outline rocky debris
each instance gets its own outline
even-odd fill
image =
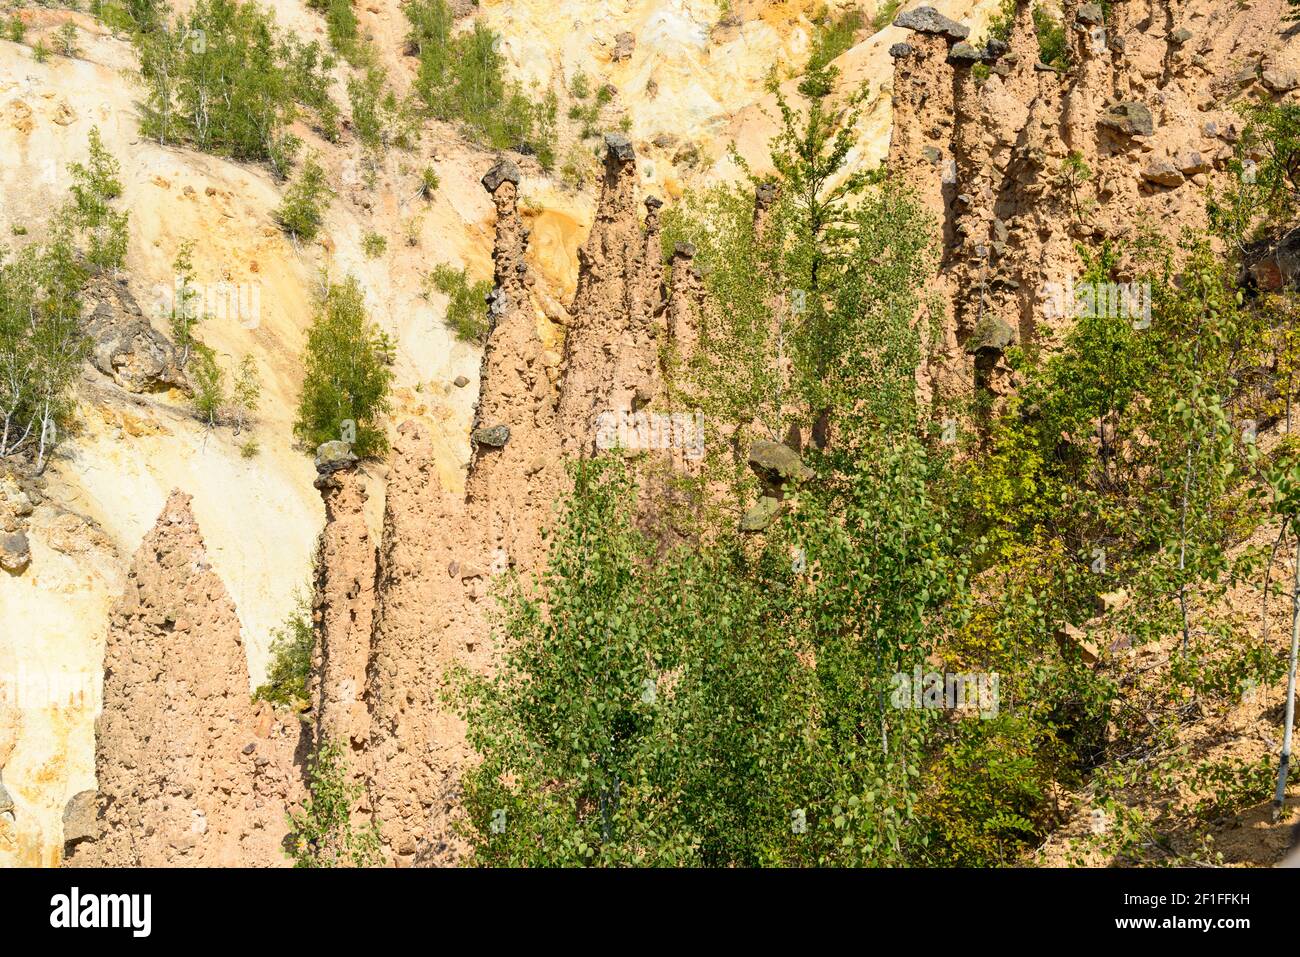
[[[1189,177],[1199,174],[1208,173],[1213,169],[1212,165],[1200,152],[1190,149],[1185,149],[1176,153],[1173,159],[1173,164],[1180,172]]]
[[[1093,26],[1099,26],[1104,24],[1105,20],[1105,16],[1102,8],[1099,4],[1093,3],[1086,3],[1079,6],[1076,13],[1076,20],[1080,23]]]
[[[1286,93],[1300,86],[1300,79],[1295,71],[1272,68],[1262,71],[1261,81],[1265,88],[1274,93],[1279,94]]]
[[[459,375],[453,381],[453,385],[457,388],[463,388],[468,385],[470,380],[465,375]]]
[[[986,53],[965,41],[961,41],[954,45],[948,54],[947,61],[954,65],[969,66],[982,61],[986,58]]]
[[[1184,176],[1173,162],[1166,158],[1157,158],[1148,163],[1141,171],[1141,178],[1147,182],[1166,187],[1175,187],[1181,185],[1184,180]]]
[[[893,25],[920,33],[941,36],[953,40],[965,40],[971,32],[969,28],[940,14],[933,6],[921,6],[900,14],[893,20]]]
[[[375,552],[364,513],[368,497],[363,480],[351,461],[331,459],[315,483],[325,505],[326,521],[318,546],[313,607],[313,626],[316,636],[312,693],[316,743],[326,740],[344,745],[357,745],[369,737],[363,695],[374,610]]]
[[[1100,653],[1097,646],[1089,637],[1088,633],[1082,629],[1066,622],[1060,626],[1055,633],[1055,637],[1063,655],[1069,658],[1078,658],[1085,664],[1094,664],[1100,660]]]
[[[62,818],[63,828],[64,856],[69,856],[77,844],[94,839],[98,836],[98,825],[96,792],[91,789],[79,792],[69,799],[65,806]]]
[[[891,58],[898,59],[908,57],[914,53],[914,49],[909,43],[902,42],[891,45],[888,52]]]
[[[30,565],[31,559],[30,545],[25,532],[17,532],[0,534],[0,569],[13,574],[20,574]]]
[[[1095,607],[1098,615],[1110,614],[1125,606],[1129,600],[1129,593],[1123,589],[1110,592],[1100,593],[1095,597]]]
[[[1149,108],[1138,101],[1124,101],[1109,107],[1098,120],[1098,125],[1126,136],[1152,136],[1154,129],[1154,122]]]
[[[1244,252],[1246,270],[1253,279],[1256,286],[1265,291],[1274,292],[1288,286],[1300,286],[1300,226],[1284,234],[1275,242],[1262,241],[1248,245]]]
[[[773,496],[762,496],[755,505],[745,512],[740,521],[739,530],[743,532],[750,533],[762,531],[769,527],[781,512],[783,507],[782,501]]]
[[[747,460],[750,467],[765,486],[774,489],[780,489],[791,483],[811,478],[815,473],[800,460],[799,454],[785,444],[769,440],[759,439],[752,443]]]
[[[503,448],[510,438],[511,432],[509,426],[502,424],[475,429],[471,434],[471,441],[476,445],[481,445],[496,448]]]
[[[635,37],[631,32],[623,31],[616,36],[614,47],[611,56],[612,61],[616,63],[625,61],[630,59],[635,49]]]
[[[990,352],[1001,353],[1014,343],[1016,338],[1015,330],[1006,321],[994,316],[985,316],[976,325],[966,343],[965,350],[968,355],[976,355],[982,352]]]
[[[154,329],[142,312],[123,280],[113,281],[99,280],[87,292],[87,299],[98,300],[86,323],[85,329],[91,344],[89,358],[93,367],[131,393],[147,393],[172,388],[189,389],[175,349],[161,333]]]
[[[1181,46],[1185,44],[1193,38],[1193,32],[1183,26],[1172,31],[1169,36],[1170,43]]]
[[[135,555],[123,594],[111,612],[105,645],[103,707],[96,729],[97,830],[84,827],[70,863],[95,867],[275,865],[284,861],[279,845],[285,833],[285,793],[275,801],[261,800],[253,763],[241,754],[252,725],[249,676],[235,606],[211,566],[187,495],[174,491]],[[80,795],[78,822],[87,820],[89,798]]]
[[[1257,63],[1251,63],[1239,70],[1232,78],[1232,82],[1236,85],[1242,87],[1248,87],[1257,81],[1260,77],[1260,65]]]

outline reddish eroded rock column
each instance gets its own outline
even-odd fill
[[[547,372],[560,358],[545,348],[538,330],[538,311],[532,292],[535,283],[525,260],[527,233],[516,208],[520,172],[512,161],[498,161],[483,178],[483,185],[492,195],[497,210],[494,252],[495,284],[491,299],[491,328],[483,356],[480,391],[471,438],[473,456],[466,482],[466,500],[477,518],[483,545],[466,548],[461,557],[501,570],[510,567],[531,569],[543,554],[541,527],[549,517],[551,504],[564,477],[555,422],[555,394]]]
[[[96,727],[96,819],[87,828],[92,838],[77,844],[69,863],[79,866],[209,866],[270,865],[286,862],[277,847],[285,832],[284,802],[259,800],[257,753],[248,671],[236,609],[222,583],[210,566],[188,495],[173,490],[157,522],[136,552],[124,593],[112,611],[105,645],[103,710]]]
[[[913,31],[906,42],[893,45],[889,50],[894,62],[892,89],[893,120],[887,166],[916,190],[923,203],[941,223],[945,221],[945,210],[955,175],[955,163],[952,154],[954,103],[953,79],[947,61],[951,47],[968,36],[969,29],[939,15],[931,7],[920,7],[900,15],[893,24]]]
[[[363,511],[368,496],[347,442],[334,441],[321,445],[316,458],[318,477],[313,485],[321,492],[327,517],[319,545],[312,619],[316,636],[312,689],[316,745],[328,740],[356,750],[369,738],[363,694],[373,620],[376,556]]]
[[[370,714],[370,797],[385,848],[394,864],[410,864],[423,857],[438,860],[451,856],[461,843],[451,832],[451,819],[459,798],[459,772],[469,759],[462,723],[442,698],[447,670],[455,665],[476,666],[476,643],[486,649],[486,642],[466,641],[466,636],[483,635],[487,625],[474,618],[460,578],[447,573],[457,548],[466,540],[461,503],[440,486],[429,429],[410,420],[398,429],[388,479],[376,594],[375,626],[367,679],[367,698]]]
[[[595,452],[599,417],[602,413],[623,414],[638,410],[655,395],[659,349],[654,334],[654,315],[657,305],[656,263],[646,263],[651,246],[657,259],[656,215],[652,209],[646,233],[642,231],[636,208],[637,165],[631,142],[620,134],[607,134],[604,183],[591,233],[579,253],[580,269],[578,287],[571,311],[574,320],[566,338],[564,374],[559,404],[559,427],[565,453],[572,457]]]
[[[1063,136],[1066,148],[1081,154],[1086,162],[1095,169],[1098,152],[1097,133],[1097,119],[1113,90],[1111,53],[1108,48],[1107,33],[1100,6],[1092,3],[1082,4],[1077,0],[1063,0],[1062,16],[1071,51],[1071,79],[1065,95],[1063,125]]]

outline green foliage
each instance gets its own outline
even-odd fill
[[[989,40],[997,40],[1004,43],[1009,43],[1013,31],[1017,4],[1017,0],[1002,0],[996,12],[988,21],[985,44]]]
[[[295,594],[294,608],[283,624],[272,631],[270,646],[270,662],[265,683],[259,685],[254,694],[255,700],[264,700],[276,705],[302,710],[308,703],[315,639],[312,623],[312,602],[310,589],[299,589]]]
[[[857,34],[865,25],[863,14],[859,10],[849,9],[837,17],[824,11],[816,22],[809,62],[805,68],[808,73],[816,73],[826,68],[834,60],[853,46]],[[877,14],[879,18],[886,11],[882,8]]]
[[[353,823],[354,811],[363,793],[363,785],[352,780],[343,746],[325,740],[317,748],[312,761],[310,792],[300,813],[289,812],[292,848],[290,855],[296,868],[314,868],[348,866],[359,867],[379,866],[383,862],[378,823],[373,820],[363,826]]]
[[[1250,240],[1271,239],[1277,229],[1290,227],[1300,214],[1300,105],[1290,104],[1252,104],[1239,107],[1247,123],[1235,148],[1235,157],[1228,166],[1234,181],[1228,188],[1213,193],[1208,207],[1212,222],[1224,238],[1241,248]]]
[[[6,35],[8,39],[15,43],[21,43],[25,37],[26,27],[22,19],[15,12],[11,17],[7,25]]]
[[[193,351],[189,368],[189,376],[193,391],[192,402],[196,414],[210,427],[216,426],[220,415],[227,401],[225,375],[218,362],[215,353],[211,348],[196,340],[193,344]]]
[[[342,438],[345,421],[355,425],[354,453],[363,458],[383,453],[387,447],[386,436],[376,420],[389,410],[392,375],[384,360],[384,342],[367,318],[362,290],[353,276],[339,284],[328,282],[308,336],[304,360],[305,374],[294,431],[297,438],[312,450],[324,442]]]
[[[113,209],[110,203],[122,195],[117,162],[104,148],[97,128],[91,128],[88,162],[70,164],[71,196],[54,215],[45,241],[12,251],[0,247],[0,456],[20,454],[34,458],[37,470],[43,470],[61,430],[71,424],[75,407],[72,391],[89,346],[81,326],[81,289],[92,270],[117,269],[123,264],[127,239],[127,214]]]
[[[297,240],[310,241],[315,238],[323,222],[325,213],[335,193],[328,184],[324,170],[312,155],[305,160],[297,176],[286,191],[284,198],[276,213],[277,220],[285,230]]]
[[[420,178],[420,194],[426,199],[431,199],[433,195],[438,189],[440,185],[440,178],[432,166],[425,168],[422,172]]]
[[[323,13],[326,21],[328,36],[331,46],[351,62],[357,57],[359,49],[359,39],[358,21],[351,0],[308,0],[308,7]]]
[[[428,274],[427,281],[430,287],[449,297],[445,320],[454,331],[458,339],[483,345],[490,330],[485,300],[493,285],[487,280],[471,282],[466,271],[446,264],[439,264]]]
[[[174,279],[174,296],[169,321],[173,342],[179,353],[180,366],[186,367],[195,343],[193,335],[194,327],[202,318],[197,302],[201,295],[193,286],[194,273],[192,260],[194,245],[192,239],[181,242],[173,265]]]
[[[75,24],[69,21],[64,23],[56,33],[56,44],[59,54],[69,58],[77,56],[79,52],[77,41],[78,32]]]
[[[387,248],[387,239],[378,233],[370,232],[363,237],[363,250],[367,258],[373,259],[383,255]]]
[[[50,50],[45,44],[43,37],[32,47],[32,56],[36,63],[45,63],[48,59],[50,54]]]
[[[70,422],[74,408],[71,392],[89,345],[81,329],[79,291],[85,275],[77,260],[66,223],[58,223],[48,244],[28,246],[14,253],[0,249],[0,456],[19,454],[32,456],[40,468],[61,427]]]
[[[299,113],[299,102],[316,111],[320,127],[327,137],[337,136],[337,107],[329,100],[325,72],[331,64],[315,43],[305,45],[277,30],[272,15],[250,0],[199,0],[188,13],[135,36],[148,93],[142,112],[141,132],[163,143],[182,142],[201,150],[242,160],[265,161],[282,176],[301,144],[287,129]]]
[[[385,73],[379,66],[369,66],[360,75],[348,78],[347,87],[353,123],[353,130],[359,142],[373,154],[395,145],[402,148],[411,148],[416,136],[414,118],[406,107],[387,86]]]
[[[87,164],[75,163],[70,165],[72,202],[69,212],[70,224],[83,238],[83,253],[86,263],[93,267],[118,270],[124,265],[128,235],[128,213],[115,210],[108,204],[121,196],[122,186],[118,177],[120,166],[103,145],[98,128],[93,126],[89,134],[89,158]]]
[[[241,361],[235,373],[231,391],[231,409],[234,431],[237,436],[248,427],[260,404],[261,392],[261,383],[255,361],[251,355],[246,355]],[[244,447],[245,452],[253,440],[249,438]],[[257,453],[246,453],[245,458]]]
[[[680,394],[727,436],[717,447],[745,449],[751,434],[779,434],[785,422],[808,422],[827,402],[835,404],[835,451],[808,456],[816,471],[757,545],[730,531],[751,490],[738,481],[700,544],[662,553],[634,520],[635,484],[618,457],[573,465],[573,491],[550,538],[548,565],[533,590],[507,579],[502,600],[500,659],[490,678],[462,676],[458,696],[473,745],[485,760],[465,781],[470,836],[479,863],[510,865],[887,865],[925,860],[929,829],[920,826],[921,771],[937,728],[933,711],[890,706],[894,676],[918,666],[965,616],[966,563],[943,505],[932,493],[944,465],[922,445],[912,392],[921,336],[914,320],[932,251],[930,227],[912,198],[891,183],[865,197],[866,177],[842,177],[854,111],[833,115],[817,98],[802,115],[781,101],[785,124],[772,144],[780,194],[762,234],[755,233],[752,201],[739,189],[719,188],[695,194],[665,220],[665,244],[689,239],[715,309],[707,309],[695,362],[673,376]],[[791,314],[775,303],[795,288],[807,291],[805,310]],[[831,86],[828,70],[813,89]]]
[[[871,23],[873,31],[878,32],[884,29],[892,23],[898,11],[902,4],[902,0],[884,0],[878,6]]]
[[[1069,67],[1068,37],[1065,26],[1051,14],[1047,8],[1041,5],[1035,5],[1031,15],[1039,46],[1040,62],[1059,70],[1063,70]]]
[[[498,51],[499,36],[479,20],[471,30],[452,35],[453,18],[444,0],[414,0],[404,8],[411,27],[407,42],[419,52],[420,64],[414,91],[436,119],[458,122],[481,144],[535,154],[545,170],[553,166],[554,131],[558,102],[554,91],[535,97],[504,77],[504,59]]]
[[[466,804],[478,863],[504,865],[874,865],[906,863],[921,852],[912,837],[921,749],[933,723],[930,713],[888,706],[892,676],[924,659],[964,578],[948,557],[950,532],[925,492],[926,456],[917,443],[880,441],[859,473],[827,473],[827,490],[802,496],[788,537],[777,534],[755,553],[729,536],[698,550],[674,552],[652,563],[653,543],[636,529],[630,509],[636,493],[620,460],[602,459],[573,466],[574,490],[552,539],[549,563],[535,592],[508,585],[504,601],[501,662],[490,679],[461,675],[459,696],[473,745],[485,761],[466,777]],[[789,558],[796,545],[808,555],[806,570]]]

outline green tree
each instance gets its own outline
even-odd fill
[[[351,779],[344,749],[338,744],[326,741],[319,745],[312,759],[310,792],[300,813],[289,812],[292,847],[291,855],[295,868],[351,867],[371,867],[380,865],[383,861],[377,820],[360,826],[353,822],[354,811],[363,793],[363,786]]]
[[[355,430],[354,451],[362,457],[380,454],[387,448],[387,440],[377,418],[388,411],[393,374],[385,362],[383,339],[367,318],[362,290],[353,276],[341,283],[328,282],[307,339],[304,361],[305,374],[294,431],[298,439],[313,449],[324,442],[344,437],[344,423],[351,423]]]
[[[466,270],[439,263],[428,275],[426,281],[432,288],[448,297],[448,302],[445,320],[460,340],[480,344],[485,342],[489,327],[485,298],[493,286],[489,280],[470,282]]]
[[[124,265],[128,236],[128,212],[114,210],[110,203],[121,196],[122,186],[119,179],[120,165],[104,146],[98,128],[93,126],[89,134],[89,158],[87,164],[75,163],[70,165],[72,202],[70,213],[70,223],[83,239],[85,260],[90,266],[107,269],[119,269]]]
[[[271,632],[270,659],[266,680],[254,693],[254,699],[263,700],[279,706],[303,709],[309,700],[309,691],[315,642],[315,635],[312,625],[312,597],[310,588],[295,590],[293,610],[282,624]]]
[[[278,175],[284,176],[301,143],[287,129],[299,113],[299,102],[316,110],[322,129],[336,133],[337,110],[327,95],[329,61],[321,56],[318,46],[283,36],[276,28],[273,17],[251,0],[199,0],[188,13],[135,36],[148,95],[142,113],[141,132],[163,143],[182,142],[208,152],[249,161],[266,161]]]
[[[276,213],[276,218],[283,228],[295,239],[309,242],[314,239],[323,224],[325,214],[335,194],[328,184],[325,172],[314,156],[309,156],[304,162],[297,176],[286,190],[284,198]]]
[[[218,361],[214,350],[195,339],[193,343],[193,352],[189,370],[189,376],[193,391],[192,402],[195,411],[210,429],[217,425],[227,402],[226,376]]]

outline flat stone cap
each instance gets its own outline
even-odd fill
[[[984,351],[1002,352],[1015,342],[1016,335],[1015,330],[1005,321],[996,317],[985,316],[980,321],[972,332],[965,349],[966,353],[973,355]]]
[[[903,13],[896,17],[892,25],[922,33],[943,36],[953,40],[966,40],[970,32],[968,27],[942,15],[932,6],[921,6]]]
[[[315,459],[315,466],[319,474],[324,476],[343,469],[349,468],[356,464],[358,459],[352,452],[351,443],[340,440],[332,440],[322,444],[318,447]]]
[[[493,193],[505,182],[509,182],[517,186],[521,180],[521,173],[517,165],[509,159],[501,158],[492,166],[482,178],[481,183],[488,192]]]
[[[625,135],[618,133],[606,133],[604,139],[609,155],[624,163],[630,162],[635,159],[635,153],[630,139]]]

